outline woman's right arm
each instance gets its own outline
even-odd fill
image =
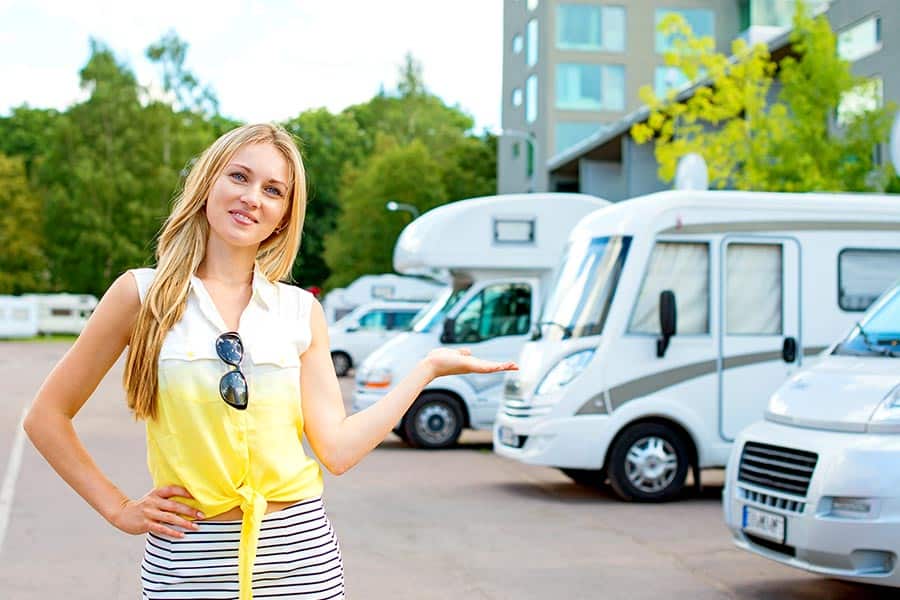
[[[172,496],[190,497],[186,490],[173,486],[154,490],[139,500],[133,502],[102,473],[77,436],[72,421],[126,347],[140,308],[140,299],[135,278],[126,272],[110,286],[74,344],[50,373],[41,387],[25,419],[24,428],[30,440],[56,472],[105,519],[121,530],[134,534],[151,531],[177,537],[183,534],[162,524],[175,524],[190,529],[195,527],[177,513],[195,517],[199,513],[185,505],[168,500]]]

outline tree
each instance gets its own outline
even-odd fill
[[[0,294],[16,294],[43,291],[47,284],[46,261],[42,251],[41,226],[42,216],[40,199],[32,192],[32,188],[27,179],[24,160],[20,157],[6,157],[0,153],[0,178],[4,182],[0,189],[0,206],[4,207],[0,215],[0,246],[3,250],[0,254]]]
[[[871,189],[874,179],[882,181],[887,177],[874,162],[876,146],[885,140],[890,124],[890,107],[858,111],[836,126],[831,115],[849,93],[866,98],[861,104],[872,103],[865,81],[852,75],[849,64],[837,56],[835,37],[824,15],[811,19],[799,2],[790,39],[792,54],[776,65],[763,44],[749,48],[739,39],[732,44],[733,59],[714,52],[711,39],[697,39],[681,16],[671,15],[660,24],[660,29],[673,38],[672,50],[665,54],[666,64],[681,69],[688,79],[706,78],[689,98],[680,101],[674,91],[659,99],[648,86],[640,94],[651,110],[647,121],[633,126],[631,133],[637,144],[654,140],[660,178],[668,182],[674,177],[677,160],[693,151],[707,159],[711,187],[782,191]],[[782,85],[776,99],[772,101],[772,83],[777,72]]]
[[[361,141],[365,134],[360,129],[356,121],[347,114],[334,115],[323,108],[303,112],[295,118],[284,123],[285,128],[297,137],[307,175],[308,201],[301,248],[292,272],[294,280],[307,285],[320,285],[330,276],[330,270],[324,258],[324,241],[327,234],[334,230],[339,212],[338,200],[342,174],[345,167],[359,164],[364,159],[364,149]]]
[[[345,171],[339,198],[341,210],[336,229],[325,238],[325,258],[332,273],[326,283],[326,288],[343,287],[363,274],[391,272],[393,247],[397,237],[411,218],[405,213],[388,212],[384,206],[390,200],[413,204],[423,212],[444,203],[447,197],[441,181],[441,168],[422,141],[416,140],[406,145],[401,145],[391,138],[382,134],[376,142],[376,151],[368,162],[360,168],[350,168]]]
[[[185,41],[181,40],[174,30],[170,30],[145,50],[147,58],[160,66],[162,73],[162,85],[165,92],[172,95],[175,101],[174,106],[177,110],[195,112],[212,115],[219,114],[219,102],[217,96],[209,85],[201,86],[199,79],[189,70],[184,65],[189,45]]]
[[[12,109],[10,117],[0,117],[0,153],[10,156],[19,156],[23,159],[27,177],[31,180],[36,176],[36,169],[53,134],[61,113],[53,109],[30,108],[26,104]]]

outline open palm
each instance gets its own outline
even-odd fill
[[[435,377],[450,375],[472,373],[488,373],[519,369],[515,362],[500,362],[485,360],[472,356],[468,349],[437,348],[429,352],[426,358],[434,370]]]

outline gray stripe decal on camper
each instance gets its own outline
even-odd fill
[[[710,360],[691,364],[632,380],[609,389],[609,407],[612,412],[630,401],[656,392],[662,389],[699,377],[715,373],[717,366],[717,360]],[[781,359],[781,350],[726,357],[724,361],[724,368],[728,369]],[[603,394],[598,394],[583,404],[575,414],[607,414],[605,403],[602,407],[597,404],[603,401]],[[828,346],[804,347],[804,355],[818,354]]]
[[[896,231],[897,227],[896,221],[884,222],[862,221],[747,221],[749,222],[712,223],[671,227],[660,232],[664,234],[737,233],[784,231],[832,231],[843,230]]]

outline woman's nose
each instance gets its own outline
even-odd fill
[[[247,190],[244,194],[242,194],[240,199],[242,203],[243,203],[250,208],[257,208],[260,203],[258,195],[258,191],[254,188],[252,188]]]

